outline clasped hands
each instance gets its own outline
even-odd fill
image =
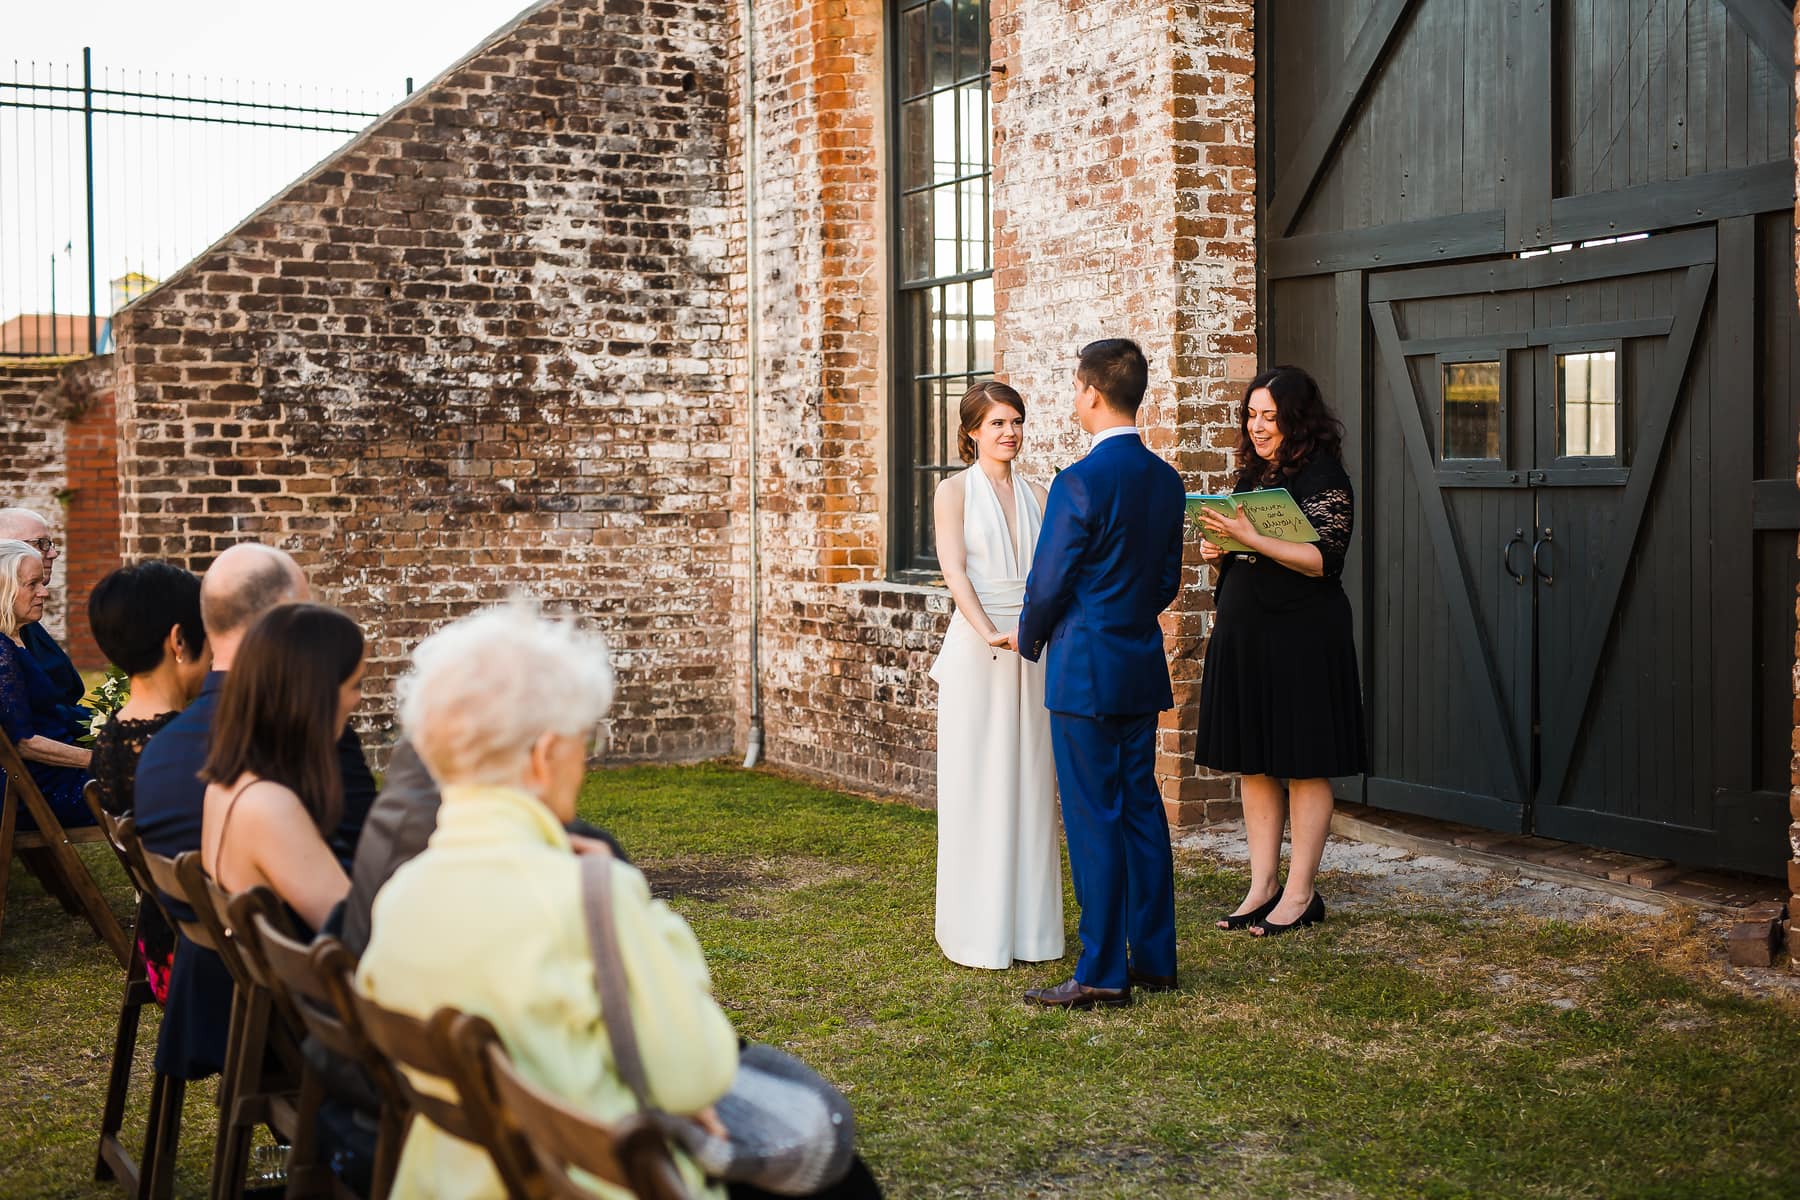
[[[1017,653],[1019,649],[1017,641],[1016,632],[1010,633],[996,631],[988,636],[987,643],[993,648],[998,650],[1003,649]]]

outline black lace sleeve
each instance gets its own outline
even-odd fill
[[[112,813],[121,816],[130,814],[134,807],[134,780],[138,761],[149,740],[176,716],[177,712],[171,711],[152,718],[137,720],[124,720],[117,717],[103,725],[93,744],[92,772],[100,787],[102,806]]]
[[[1354,500],[1351,482],[1341,463],[1334,459],[1325,459],[1308,465],[1293,482],[1291,489],[1297,502],[1320,535],[1318,546],[1323,560],[1324,578],[1336,578],[1341,575],[1353,528],[1354,518]]]

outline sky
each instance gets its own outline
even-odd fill
[[[0,322],[20,312],[49,312],[51,276],[56,275],[57,311],[85,313],[87,271],[84,160],[80,115],[3,107],[28,96],[66,104],[68,94],[6,88],[4,82],[80,83],[82,47],[92,47],[95,86],[379,112],[402,100],[409,75],[420,88],[530,5],[528,0],[211,0],[203,4],[159,0],[0,0]],[[195,122],[99,116],[95,120],[97,307],[109,312],[108,280],[135,271],[160,278],[202,250],[286,184],[335,150],[351,134],[241,129]],[[367,124],[368,117],[299,118],[349,129]],[[119,97],[116,108],[144,103]]]

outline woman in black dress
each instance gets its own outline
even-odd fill
[[[99,731],[94,740],[92,768],[104,809],[120,817],[132,813],[137,762],[150,738],[172,720],[199,692],[212,662],[200,611],[200,581],[194,574],[165,561],[149,561],[117,569],[103,578],[89,595],[88,620],[96,645],[129,679],[129,700]],[[158,1002],[165,1004],[176,938],[155,905],[144,906],[139,935],[151,988]]]
[[[1280,486],[1289,490],[1320,536],[1317,543],[1283,542],[1261,536],[1242,514],[1202,513],[1204,529],[1251,546],[1251,552],[1228,553],[1206,540],[1201,557],[1216,567],[1215,622],[1204,662],[1196,755],[1201,766],[1241,774],[1243,805],[1251,855],[1251,887],[1238,908],[1217,922],[1221,929],[1249,928],[1258,936],[1271,936],[1324,920],[1324,903],[1313,886],[1334,805],[1328,779],[1366,771],[1364,723],[1350,606],[1340,580],[1353,524],[1353,488],[1339,456],[1343,430],[1308,373],[1294,367],[1275,367],[1253,378],[1242,401],[1235,493]],[[1291,868],[1284,888],[1279,876],[1283,826],[1292,818]]]

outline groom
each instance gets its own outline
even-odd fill
[[[1026,991],[1027,1002],[1051,1007],[1086,1008],[1129,1004],[1133,986],[1156,992],[1176,986],[1172,855],[1168,828],[1154,775],[1156,715],[1174,703],[1158,617],[1177,595],[1181,574],[1184,488],[1177,472],[1143,445],[1134,423],[1147,383],[1147,362],[1140,348],[1128,339],[1105,339],[1082,348],[1075,376],[1077,419],[1094,441],[1086,457],[1059,473],[1050,489],[1014,646],[1033,662],[1046,652],[1045,695],[1075,893],[1079,904],[1082,950],[1073,978],[1056,987]]]

